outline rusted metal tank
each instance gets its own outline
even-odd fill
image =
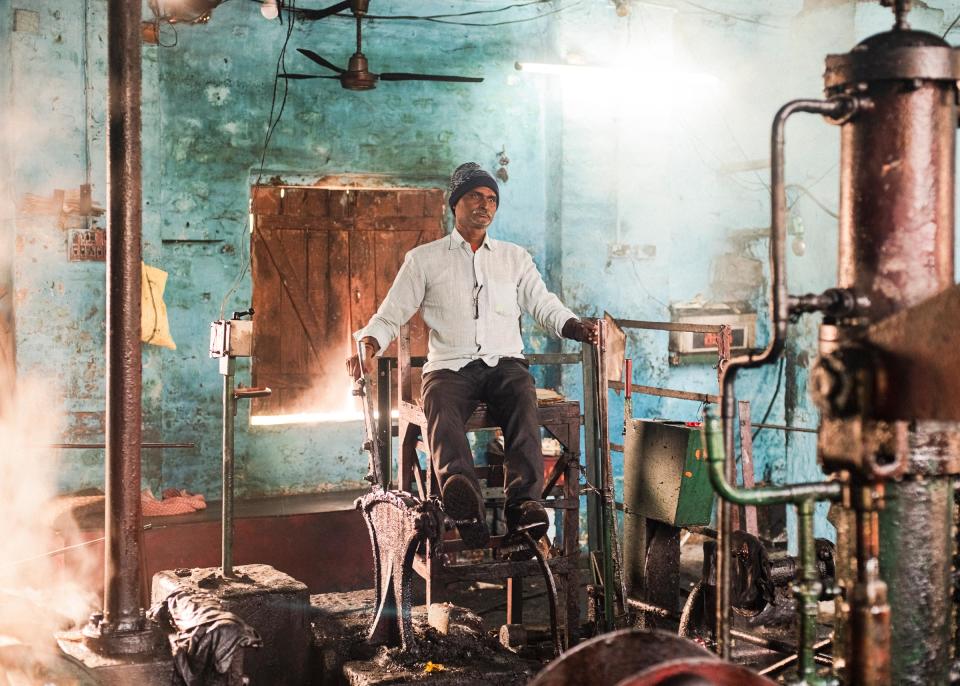
[[[935,387],[918,388],[935,376],[896,372],[908,339],[936,335],[932,330],[905,331],[910,322],[899,321],[897,340],[882,344],[871,329],[954,287],[954,215],[958,53],[937,35],[910,30],[900,2],[895,29],[861,41],[851,52],[827,57],[825,81],[827,95],[856,97],[858,113],[842,125],[839,255],[839,286],[856,295],[859,307],[841,318],[826,317],[821,332],[821,355],[810,382],[823,416],[817,449],[825,471],[849,473],[855,494],[852,508],[838,513],[838,581],[847,599],[840,602],[839,653],[851,651],[839,665],[848,682],[860,683],[866,663],[889,660],[889,679],[896,684],[948,683],[952,635],[953,479],[957,473],[958,417],[944,416],[933,403],[916,399],[941,392]],[[864,655],[870,646],[848,646],[859,630],[850,632],[848,622],[858,625],[854,587],[865,589],[863,548],[873,540],[879,551],[879,573],[887,587],[893,650],[890,655]],[[863,536],[863,527],[874,528],[873,538]]]

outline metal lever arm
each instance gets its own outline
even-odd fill
[[[374,407],[374,399],[369,391],[372,387],[370,377],[364,366],[366,344],[361,340],[356,342],[361,375],[357,380],[354,395],[361,397],[365,430],[363,448],[369,452],[369,469],[366,479],[376,486],[386,489],[388,485],[385,481],[382,458],[383,448],[378,435]]]
[[[268,387],[241,387],[235,389],[233,394],[235,399],[245,399],[263,397],[267,397],[272,395],[272,389]]]

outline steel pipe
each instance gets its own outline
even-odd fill
[[[104,632],[140,630],[143,625],[140,580],[141,566],[140,533],[141,525],[140,494],[141,472],[141,240],[142,224],[141,189],[141,84],[140,5],[126,0],[111,0],[108,5],[109,118],[107,135],[108,153],[107,185],[109,196],[106,266],[107,280],[106,311],[106,491]]]
[[[737,373],[740,369],[755,368],[771,363],[781,355],[785,345],[789,318],[789,303],[786,273],[787,206],[785,182],[785,125],[793,114],[802,112],[818,114],[838,120],[849,118],[858,109],[858,101],[851,96],[841,95],[825,100],[795,100],[784,105],[776,114],[771,131],[771,231],[770,242],[771,298],[770,307],[772,338],[764,350],[756,354],[751,352],[731,359],[722,371],[720,398],[724,454],[730,457],[729,465],[719,464],[722,478],[716,480],[711,466],[711,479],[717,483],[729,485],[736,482],[734,422],[737,406],[735,383]],[[729,611],[731,604],[730,594],[731,568],[730,541],[732,533],[732,503],[722,492],[718,491],[723,501],[718,508],[718,587],[716,612],[718,653],[726,660],[730,657]],[[750,502],[740,504],[763,504]]]
[[[221,540],[221,570],[224,578],[235,578],[232,559],[234,523],[234,431],[236,407],[237,401],[234,393],[235,371],[235,358],[228,356],[220,359],[220,371],[223,378],[222,385],[222,487]]]
[[[105,557],[104,607],[102,614],[95,615],[85,631],[90,646],[105,653],[138,653],[153,649],[152,634],[146,630],[141,598],[141,514],[140,503],[141,465],[141,247],[142,216],[141,197],[141,5],[127,0],[108,1],[108,163],[107,167],[108,209],[106,264],[106,302]]]

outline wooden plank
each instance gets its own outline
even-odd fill
[[[353,221],[356,215],[356,199],[357,193],[349,189],[331,189],[329,193],[327,218],[334,222],[342,222],[346,225],[352,226]]]
[[[280,337],[276,322],[276,313],[280,300],[282,287],[278,275],[266,255],[259,231],[255,231],[251,238],[251,276],[253,284],[252,295],[252,304],[257,314],[253,319],[254,363],[252,367],[252,385],[257,386],[273,386],[264,379],[280,371]],[[281,400],[276,392],[270,397],[253,399],[251,410],[253,414],[275,414],[278,410]],[[260,221],[259,215],[255,220],[255,224]]]
[[[365,189],[357,191],[356,218],[362,218],[371,218],[394,217],[398,215],[398,192],[394,190],[383,189],[374,190]]]
[[[433,218],[442,221],[444,214],[447,210],[447,206],[444,197],[444,192],[439,189],[429,189],[425,191],[424,206],[424,211],[423,216]]]
[[[440,231],[441,227],[439,221],[431,218],[395,216],[375,216],[358,214],[355,220],[355,228],[359,231]]]
[[[289,389],[298,395],[305,391],[310,389],[313,385],[313,381],[308,375],[299,373],[285,373],[281,371],[258,371],[258,385],[265,385],[270,387],[275,390],[281,388]]]
[[[311,230],[319,231],[336,230],[351,230],[353,226],[353,218],[338,218],[318,216],[309,216],[263,215],[258,217],[260,228],[275,231],[290,230],[294,231]],[[337,203],[331,202],[331,207]]]
[[[349,237],[349,268],[350,330],[356,331],[364,327],[373,315],[381,301],[377,294],[375,249],[376,235],[368,232],[350,232]]]
[[[328,189],[318,188],[309,188],[306,196],[302,214],[314,218],[325,218],[329,216],[328,207],[330,192]]]
[[[300,216],[304,214],[307,196],[313,189],[298,187],[283,187],[281,195],[281,214],[287,216]]]
[[[280,190],[278,187],[264,186],[253,186],[251,189],[251,210],[254,214],[261,215],[276,215],[280,213]]]
[[[312,261],[308,271],[308,289],[312,306],[320,319],[327,324],[318,344],[324,355],[314,363],[311,374],[324,403],[335,409],[341,407],[349,397],[350,383],[344,367],[344,361],[351,352],[350,290],[349,285],[349,233],[344,231],[329,231],[325,232],[309,232],[308,253]]]
[[[424,213],[425,203],[429,192],[425,192],[418,190],[403,190],[398,192],[398,216],[411,217],[424,217]]]
[[[289,300],[297,316],[297,319],[307,335],[308,344],[313,355],[318,359],[323,359],[314,342],[321,340],[324,323],[317,318],[306,297],[307,290],[303,274],[295,269],[290,256],[286,252],[277,232],[261,229],[259,233],[262,239],[263,253],[278,275],[284,294]]]
[[[301,311],[305,309],[313,311],[308,302],[304,298],[304,304],[298,307],[290,288],[284,288],[280,304],[276,331],[281,332],[280,354],[280,367],[285,374],[308,374],[313,366],[313,354],[310,337],[316,332],[306,332]],[[276,234],[275,244],[281,248],[287,263],[280,274],[282,280],[304,283],[307,277],[306,238],[306,231],[289,231]],[[298,290],[302,286],[295,286]]]

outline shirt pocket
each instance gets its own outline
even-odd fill
[[[520,314],[520,310],[518,300],[518,288],[515,283],[508,281],[498,281],[490,284],[491,292],[490,290],[491,299],[490,303],[492,312],[497,315],[513,319],[519,318]]]

